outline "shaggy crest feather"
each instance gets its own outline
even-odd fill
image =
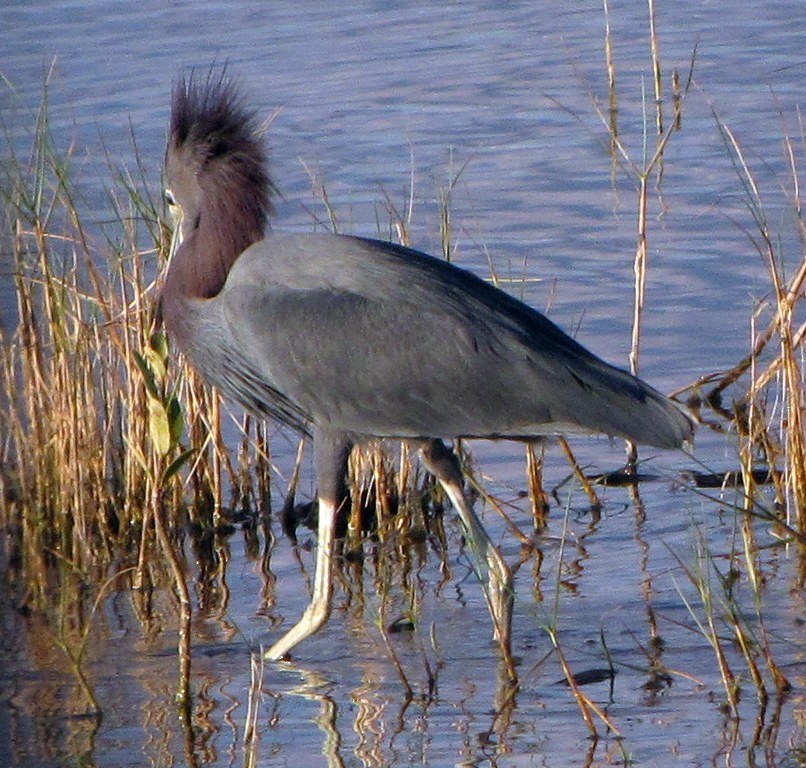
[[[195,71],[188,78],[182,77],[173,92],[169,139],[166,160],[172,155],[192,164],[201,185],[221,196],[225,190],[235,193],[241,205],[253,210],[263,230],[273,210],[271,199],[276,192],[267,170],[268,159],[260,125],[255,111],[247,107],[235,81],[227,76],[225,70],[216,76],[211,70],[202,80]]]

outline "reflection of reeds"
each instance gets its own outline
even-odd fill
[[[260,729],[259,731],[260,708],[263,697],[262,687],[264,683],[264,661],[262,653],[253,653],[250,657],[250,683],[247,701],[247,710],[244,722],[243,747],[244,761],[244,768],[255,768],[260,764],[259,753]]]

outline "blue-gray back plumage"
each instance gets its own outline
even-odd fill
[[[361,435],[392,437],[498,437],[525,438],[570,431],[599,431],[662,447],[677,447],[692,434],[690,420],[676,405],[633,376],[599,360],[542,315],[471,274],[419,252],[382,242],[334,235],[272,235],[251,246],[237,259],[219,296],[196,301],[199,325],[205,329],[191,346],[191,357],[213,382],[252,410],[278,417],[302,430],[313,423]]]

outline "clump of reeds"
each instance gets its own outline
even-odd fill
[[[800,172],[795,142],[785,133],[784,144],[790,180],[780,183],[787,195],[800,253],[784,252],[784,244],[794,242],[773,229],[765,209],[762,192],[740,142],[729,127],[715,114],[715,118],[727,150],[745,194],[744,201],[752,225],[737,222],[766,267],[769,278],[769,291],[753,309],[750,321],[751,351],[731,368],[706,375],[692,386],[694,405],[715,415],[717,426],[736,433],[738,440],[739,479],[743,492],[740,504],[746,514],[772,524],[775,535],[802,548],[806,545],[806,393],[804,377],[806,322],[803,315],[806,280],[806,224],[803,217]],[[734,478],[725,475],[725,484],[731,484]]]
[[[122,253],[100,265],[93,247],[94,236],[85,230],[69,175],[70,151],[58,153],[47,120],[47,104],[44,100],[31,141],[30,156],[24,160],[12,154],[3,177],[4,215],[3,232],[10,249],[16,312],[5,314],[2,351],[4,391],[2,458],[6,487],[5,524],[20,526],[23,562],[29,578],[44,570],[44,560],[59,556],[81,571],[100,559],[110,559],[109,542],[127,534],[146,494],[145,479],[139,468],[128,463],[121,448],[124,441],[142,445],[136,414],[144,412],[143,387],[129,387],[126,373],[135,370],[132,354],[146,336],[147,320],[141,301],[145,290],[141,259],[126,258]],[[32,579],[43,596],[48,585]],[[129,219],[128,212],[118,211],[123,222]]]
[[[194,454],[194,482],[188,490],[165,474],[166,460],[154,423],[159,417],[153,384],[144,374],[143,355],[152,345],[155,276],[168,240],[139,164],[134,173],[114,171],[117,180],[108,197],[112,227],[86,221],[78,180],[71,176],[73,146],[60,150],[48,123],[47,88],[27,142],[14,141],[9,126],[4,126],[7,152],[0,187],[3,205],[2,238],[9,255],[13,306],[4,307],[0,337],[0,479],[4,499],[0,523],[15,534],[8,561],[14,571],[11,581],[21,585],[21,598],[32,606],[47,605],[54,566],[60,563],[79,575],[104,574],[112,563],[132,561],[144,557],[154,533],[152,516],[156,482],[177,523],[184,513],[201,514],[220,491],[214,467],[222,451],[213,398],[203,392],[179,367],[160,386],[162,394],[180,391],[184,402],[194,398],[188,429],[199,447]],[[28,143],[24,156],[19,146]]]
[[[790,176],[788,194],[801,254],[783,253],[781,243],[788,242],[773,230],[766,213],[760,188],[736,135],[717,117],[717,122],[745,194],[745,203],[755,229],[745,228],[748,238],[767,268],[770,290],[765,302],[768,318],[762,331],[757,329],[762,312],[753,318],[753,346],[750,354],[732,369],[709,378],[709,382],[716,382],[708,394],[709,401],[718,403],[720,394],[730,385],[739,383],[744,391],[732,406],[733,416],[740,438],[740,457],[748,505],[759,498],[754,469],[760,460],[768,471],[774,492],[773,518],[777,518],[804,543],[806,539],[806,391],[804,387],[804,342],[806,323],[803,319],[803,301],[806,284],[806,223],[803,217],[800,177],[795,143],[785,134],[784,145]]]

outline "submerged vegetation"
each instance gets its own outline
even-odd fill
[[[151,590],[173,585],[184,629],[180,694],[188,724],[193,706],[189,685],[191,597],[187,545],[194,547],[201,570],[227,567],[211,540],[236,525],[263,533],[268,548],[275,516],[290,536],[313,510],[295,502],[303,445],[288,484],[271,465],[271,425],[228,412],[179,360],[171,359],[154,320],[154,302],[170,236],[144,168],[118,172],[108,196],[111,225],[89,222],[70,168],[72,149],[61,151],[49,125],[46,92],[24,156],[5,125],[6,157],[0,182],[3,206],[2,250],[9,262],[15,305],[0,307],[0,526],[5,534],[0,556],[0,569],[12,592],[15,609],[39,613],[76,672],[90,710],[99,707],[81,670],[92,614],[113,590],[130,590],[145,633],[154,627]],[[734,434],[736,467],[722,474],[699,465],[685,478],[689,493],[704,495],[734,519],[733,549],[716,554],[697,526],[692,526],[692,550],[672,553],[680,567],[674,583],[691,617],[690,628],[707,639],[723,682],[726,713],[738,719],[739,691],[749,685],[763,704],[792,685],[776,659],[765,623],[765,575],[760,553],[771,546],[789,547],[800,560],[800,589],[806,576],[806,396],[804,385],[806,234],[801,195],[804,134],[783,137],[789,170],[788,195],[801,253],[789,254],[765,211],[762,194],[739,138],[715,115],[750,218],[737,223],[766,265],[770,289],[750,320],[755,331],[748,355],[729,370],[710,371],[679,393],[699,414],[705,428]],[[363,448],[352,457],[352,508],[345,549],[345,566],[361,557],[367,534],[382,542],[392,540],[404,559],[416,555],[427,536],[446,548],[441,495],[410,457],[408,448]],[[646,246],[652,231],[647,202],[662,183],[664,151],[683,121],[686,87],[676,73],[670,78],[672,114],[662,115],[662,69],[654,34],[652,47],[656,114],[645,121],[641,161],[632,159],[618,125],[617,68],[607,44],[608,110],[601,110],[615,167],[638,190],[635,297],[631,365],[638,368],[646,273]],[[485,495],[530,557],[536,552],[533,533],[544,530],[551,510],[569,514],[566,500],[545,491],[540,477],[544,447],[528,446],[525,483],[532,510],[531,531],[523,531],[502,502]],[[564,558],[560,553],[553,612],[544,625],[570,691],[592,733],[602,728],[618,735],[618,725],[586,696],[558,626]],[[435,696],[440,666],[437,639],[422,654],[424,670],[416,681],[397,657],[391,635],[418,618],[414,597],[404,618],[391,622],[383,594],[378,622],[388,654],[409,696]],[[632,462],[623,473],[587,478],[565,441],[559,442],[573,475],[589,498],[593,514],[599,513],[598,485],[621,481],[639,487]],[[440,197],[440,237],[446,259],[452,255],[450,202],[454,179]],[[665,668],[652,647],[645,647],[648,677],[656,684],[682,672]],[[389,229],[407,244],[410,220],[386,199]],[[249,726],[254,730],[263,662],[255,662]],[[377,587],[382,591],[395,569],[380,560],[375,563]],[[494,726],[498,731],[516,691],[504,694]],[[486,494],[474,478],[469,453],[460,445],[470,484]],[[272,486],[282,481],[283,508],[272,508]],[[322,194],[332,227],[337,217]],[[661,643],[651,616],[652,640]]]

